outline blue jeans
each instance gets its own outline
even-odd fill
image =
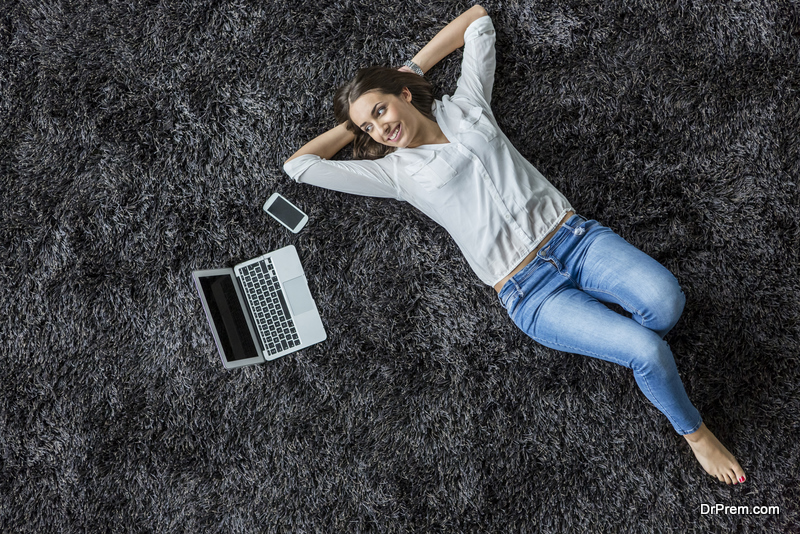
[[[679,434],[684,435],[697,431],[702,423],[700,414],[687,397],[670,348],[663,338],[675,324],[683,310],[685,298],[675,277],[663,266],[596,221],[575,215],[568,220],[533,260],[502,287],[499,297],[515,324],[536,341],[553,349],[595,357],[630,368],[641,391],[669,420]],[[603,303],[616,303],[632,314],[630,318],[613,311]]]

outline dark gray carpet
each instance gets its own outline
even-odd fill
[[[611,364],[542,349],[515,329],[492,292],[474,276],[445,231],[402,203],[343,195],[293,183],[282,172],[281,163],[304,142],[332,125],[332,92],[361,65],[400,64],[469,4],[413,1],[127,2],[6,0],[0,4],[0,374],[0,524],[3,532],[800,532],[799,275],[800,6],[780,0],[722,2],[656,1],[486,2],[498,30],[498,66],[493,106],[504,130],[526,156],[567,195],[582,214],[600,220],[666,265],[679,278],[689,299],[685,314],[669,338],[688,392],[710,427],[741,461],[750,478],[744,486],[726,487],[707,476],[663,416],[640,394],[630,372]],[[189,274],[193,269],[229,266],[289,243],[297,246],[330,336],[326,343],[263,366],[223,371]],[[311,214],[308,228],[295,237],[265,215],[260,205],[277,190]],[[452,92],[459,69],[460,51],[429,74],[441,94]],[[703,504],[780,507],[774,514],[702,514]]]

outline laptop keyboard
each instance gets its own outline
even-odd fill
[[[264,349],[270,356],[299,345],[300,341],[271,260],[268,258],[259,262],[243,267],[240,271],[240,279],[256,323],[256,327],[262,340]]]

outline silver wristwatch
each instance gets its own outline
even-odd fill
[[[410,60],[407,60],[404,64],[404,66],[409,68],[415,73],[420,76],[424,76],[424,74],[422,70],[417,64]]]

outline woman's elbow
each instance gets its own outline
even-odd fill
[[[295,181],[300,181],[297,178],[297,173],[295,167],[297,165],[290,163],[294,160],[304,154],[297,152],[290,157],[284,162],[282,167],[284,172]]]
[[[483,17],[488,16],[488,13],[485,8],[484,8],[480,5],[476,5],[471,8],[471,9],[472,10],[476,20]]]
[[[290,162],[300,156],[299,152],[297,152],[284,161],[283,166],[285,168],[289,162]]]
[[[302,156],[310,155],[315,156],[322,158],[323,157],[309,150],[304,147],[297,151],[284,162],[284,167],[291,162],[296,159]]]

